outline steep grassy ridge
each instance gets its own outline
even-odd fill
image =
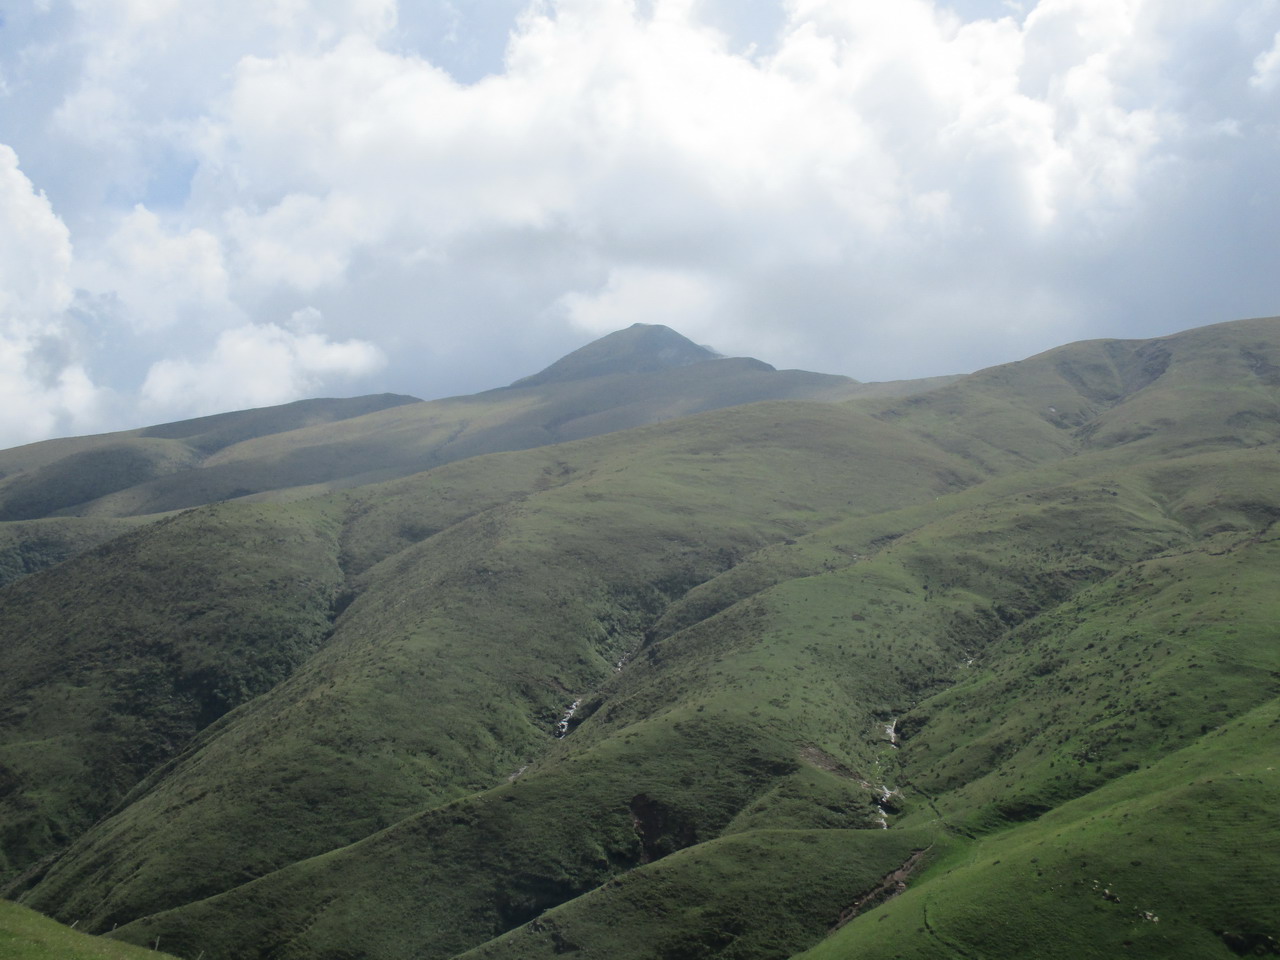
[[[878,415],[982,467],[1001,470],[1083,452],[1113,449],[1115,465],[1129,465],[1144,458],[1179,457],[1200,449],[1226,449],[1274,443],[1280,423],[1280,375],[1277,371],[1277,319],[1220,324],[1148,341],[1095,341],[1066,345],[1020,362],[989,368],[933,391],[914,395],[882,406]]]
[[[254,507],[232,513],[220,507],[155,523],[6,589],[0,614],[6,668],[0,678],[0,777],[4,785],[0,814],[4,873],[9,874],[64,846],[117,803],[141,776],[176,753],[197,732],[236,705],[273,687],[321,645],[329,632],[333,600],[339,587],[337,523],[315,504],[268,510]]]
[[[469,960],[550,957],[573,953],[626,958],[716,956],[786,956],[813,940],[814,932],[830,926],[848,905],[849,892],[876,887],[889,865],[899,865],[936,840],[928,831],[838,830],[754,831],[705,842],[639,868],[462,956]],[[770,884],[761,883],[762,873],[770,876]]]

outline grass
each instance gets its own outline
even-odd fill
[[[859,918],[810,953],[804,959],[933,957],[979,951],[986,957],[1222,957],[1274,953],[1280,942],[1274,895],[1280,876],[1275,853],[1280,840],[1274,815],[1280,793],[1280,751],[1275,748],[1280,712],[1273,700],[1149,766],[1119,778],[1028,823],[975,842],[932,871],[888,907]]]
[[[0,959],[5,960],[147,960],[161,960],[168,955],[101,937],[80,933],[20,905],[0,900]]]
[[[935,849],[939,838],[927,831],[773,830],[742,832],[674,853],[553,909],[481,947],[460,955],[468,960],[549,958],[567,953],[623,958],[719,956],[736,960],[790,955],[819,939],[859,897],[919,851]],[[762,914],[771,917],[769,925],[758,922]]]
[[[60,904],[99,928],[189,901],[361,838],[422,808],[487,788],[543,753],[556,720],[578,691],[591,690],[612,674],[615,661],[642,641],[644,624],[689,586],[713,576],[754,547],[835,515],[844,505],[851,470],[837,457],[820,455],[863,433],[885,430],[872,419],[830,406],[765,406],[743,418],[719,413],[678,430],[646,429],[652,438],[640,450],[618,437],[458,464],[360,496],[317,501],[325,517],[340,512],[351,519],[341,538],[356,600],[338,617],[332,637],[273,696],[246,704],[208,742],[87,837],[43,879],[32,902]],[[373,547],[411,523],[445,528],[379,561]],[[717,457],[719,477],[740,475],[738,496],[729,505],[699,477],[704,455]],[[921,469],[916,487],[904,482],[882,495],[887,503],[913,489],[932,490],[937,479]],[[257,516],[268,508],[224,505],[220,514]],[[906,447],[899,460],[916,466],[926,452]],[[860,470],[891,471],[892,463],[878,460]],[[717,453],[703,453],[709,433],[721,444]],[[723,438],[728,424],[740,431],[736,442]],[[806,501],[795,502],[790,492],[803,485]]]
[[[785,957],[813,947],[815,956],[1221,956],[1270,947],[1275,937],[1275,705],[1280,683],[1274,642],[1278,431],[1261,415],[1277,398],[1267,358],[1280,356],[1274,320],[1149,342],[1078,344],[911,397],[832,403],[770,401],[552,446],[462,459],[414,476],[286,502],[220,504],[185,513],[10,586],[3,609],[26,700],[0,757],[16,774],[11,838],[30,836],[31,808],[60,828],[30,850],[5,842],[12,876],[52,852],[17,885],[26,903],[139,944],[159,940],[176,954],[415,957]],[[84,797],[88,759],[107,757],[120,772],[91,826]],[[186,678],[216,667],[222,698],[206,716],[178,695]],[[514,423],[489,396],[470,403],[472,438]],[[338,423],[314,456],[338,458],[368,421]],[[277,437],[226,448],[223,463],[264,461]],[[424,405],[372,415],[401,418],[406,437],[445,408]],[[96,731],[83,717],[121,721],[115,693],[129,676],[129,726]],[[910,861],[908,890],[880,907],[877,896]],[[130,754],[157,731],[167,738],[154,755]],[[527,393],[504,398],[543,417]],[[577,700],[567,737],[555,725]],[[318,432],[290,436],[305,452]],[[80,685],[58,678],[75,662]]]
[[[198,732],[231,709],[276,685],[321,645],[330,633],[333,603],[341,583],[336,522],[314,504],[275,509],[215,507],[153,523],[8,588],[0,615],[7,667],[0,682],[5,737],[0,746],[0,775],[9,787],[0,801],[3,870],[11,875],[66,845],[121,801],[146,773],[169,760]]]

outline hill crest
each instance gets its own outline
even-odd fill
[[[636,323],[629,327],[604,336],[566,355],[538,373],[516,380],[511,387],[526,387],[582,380],[622,373],[650,373],[717,359],[719,355],[710,349],[696,344],[665,325]]]

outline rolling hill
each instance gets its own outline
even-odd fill
[[[390,397],[265,412],[0,453],[3,504],[30,502],[39,471],[59,496],[5,516],[14,579],[0,594],[0,831],[8,896],[66,923],[186,957],[419,958],[1152,957],[1224,957],[1280,952],[1280,650],[1275,641],[1280,504],[1280,319],[1223,324],[1147,341],[1090,341],[942,382],[872,385],[715,357],[665,328],[638,326],[608,337],[505,389],[431,404]],[[153,466],[100,478],[84,457],[122,443]]]

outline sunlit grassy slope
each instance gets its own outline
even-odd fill
[[[80,933],[24,907],[0,900],[0,960],[148,960],[163,960],[167,955],[105,938]]]
[[[17,674],[3,731],[4,835],[11,894],[67,922],[187,957],[606,958],[947,957],[1098,956],[1227,957],[1280,949],[1277,811],[1280,565],[1280,321],[1222,325],[1156,341],[1076,344],[909,397],[745,405],[567,443],[459,460],[413,476],[282,502],[216,504],[152,525],[7,588],[0,632]]]
[[[857,920],[804,956],[808,960],[835,958],[926,958],[967,955],[1062,958],[1267,956],[1277,951],[1276,891],[1280,881],[1278,810],[1280,806],[1280,764],[1274,747],[1280,735],[1280,713],[1274,700],[1212,729],[1184,747],[1026,823],[987,835],[953,853],[898,900]]]

